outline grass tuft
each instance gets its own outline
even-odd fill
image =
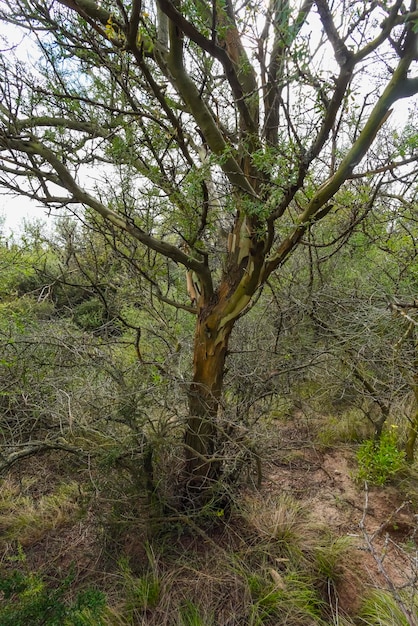
[[[397,593],[398,599],[395,598],[393,594],[381,589],[376,589],[366,598],[359,614],[359,624],[367,626],[411,626],[411,624],[418,624],[418,600],[415,595],[411,597],[400,592]]]
[[[18,487],[10,482],[4,481],[0,493],[0,535],[4,541],[18,541],[23,547],[28,546],[37,542],[50,531],[59,528],[72,521],[80,514],[80,506],[79,502],[80,492],[78,483],[72,482],[58,485],[52,494],[43,495],[38,498],[30,495],[24,495]]]

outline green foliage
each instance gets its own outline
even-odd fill
[[[275,571],[275,582],[271,582],[259,575],[252,575],[247,579],[253,602],[250,611],[250,624],[254,626],[266,623],[272,623],[269,618],[280,619],[282,623],[288,623],[296,626],[301,625],[322,624],[321,615],[321,607],[322,603],[313,585],[311,580],[303,578],[300,574],[290,573],[282,577]]]
[[[143,611],[149,608],[153,608],[157,605],[160,594],[160,588],[159,581],[150,574],[147,574],[143,576],[131,579],[131,583],[129,588],[129,592],[127,602],[128,609],[134,610]]]
[[[335,538],[326,534],[323,542],[314,547],[313,551],[314,563],[316,573],[319,577],[323,577],[326,582],[336,583],[341,578],[342,570],[342,565],[346,559],[348,553],[352,547],[352,538],[345,536]]]
[[[411,155],[415,155],[417,151],[418,147],[418,134],[416,131],[416,124],[408,119],[408,123],[405,126],[402,131],[401,138],[394,137],[399,140],[399,152],[400,156],[405,157]]]
[[[66,599],[73,577],[69,576],[55,588],[49,587],[39,574],[23,572],[19,570],[0,573],[0,591],[3,599],[0,605],[0,623],[4,626],[105,626],[105,618],[106,600],[104,593],[96,589],[89,589],[79,592],[75,600],[71,601]]]
[[[0,296],[3,298],[8,297],[12,294],[21,293],[25,291],[24,285],[31,285],[35,277],[35,272],[33,265],[35,255],[17,245],[14,244],[9,247],[0,245]]]
[[[74,310],[74,320],[79,327],[85,330],[96,330],[104,324],[106,320],[106,312],[103,304],[98,298],[93,298],[80,303]]]
[[[276,589],[272,583],[267,583],[261,576],[251,575],[248,579],[248,584],[253,602],[250,612],[250,624],[261,624],[270,616],[275,613],[278,605],[283,594],[281,590]]]
[[[372,440],[365,441],[360,447],[357,453],[358,469],[357,476],[358,480],[364,480],[376,485],[383,485],[405,468],[405,452],[398,450],[395,426],[392,430],[384,432],[378,441]]]

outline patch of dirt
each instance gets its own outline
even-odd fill
[[[404,501],[395,486],[373,487],[358,484],[354,479],[356,465],[354,450],[345,445],[331,450],[322,450],[312,445],[306,445],[305,433],[297,433],[297,429],[292,430],[290,440],[288,428],[280,433],[281,446],[277,448],[276,458],[270,461],[264,469],[262,492],[271,497],[285,492],[302,501],[307,507],[312,522],[328,528],[336,536],[347,536],[352,538],[353,548],[343,567],[342,577],[335,591],[338,595],[338,604],[341,610],[349,614],[355,614],[367,588],[399,589],[405,586],[416,584],[418,569],[417,556],[418,540],[418,515],[410,501]]]

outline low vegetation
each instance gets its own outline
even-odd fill
[[[335,499],[332,524],[312,512],[312,497],[324,482],[310,479],[306,474],[305,440],[301,437],[293,449],[300,454],[287,462],[295,481],[303,481],[303,490],[296,497],[284,492],[273,480],[274,457],[267,459],[266,475],[260,491],[244,482],[237,493],[228,513],[213,510],[155,518],[147,505],[135,503],[134,491],[128,499],[129,483],[124,503],[114,501],[108,490],[102,491],[97,466],[76,485],[77,464],[67,463],[55,477],[49,475],[48,494],[39,495],[46,487],[43,474],[49,471],[51,458],[36,461],[36,475],[29,466],[18,476],[9,473],[2,486],[2,510],[0,515],[2,560],[0,572],[0,622],[6,625],[33,626],[66,624],[70,626],[196,625],[211,626],[226,624],[314,626],[394,624],[413,624],[418,615],[415,595],[416,551],[413,509],[409,506],[399,531],[399,517],[384,519],[381,510],[377,521],[388,524],[385,532],[364,540],[359,529],[362,513],[355,507],[362,503],[365,491],[349,478],[357,498],[349,504],[346,492]],[[363,563],[365,551],[386,566],[385,557],[377,555],[381,541],[395,543],[403,557],[388,553],[391,568],[401,567],[409,578],[409,587],[396,575],[389,588],[381,582],[379,567]],[[375,504],[381,499],[381,486],[368,494]],[[67,489],[58,481],[69,480]],[[15,500],[13,506],[10,500],[13,491]],[[321,502],[329,515],[328,504]],[[354,454],[350,452],[354,470]]]
[[[321,444],[321,414],[316,418],[311,404],[305,416],[298,408],[294,414],[278,417],[259,433],[258,445],[264,443],[261,486],[257,487],[257,464],[253,465],[235,489],[226,510],[211,505],[197,512],[174,510],[175,500],[167,498],[170,510],[150,502],[116,455],[100,454],[101,440],[87,440],[92,453],[88,464],[72,452],[53,450],[11,469],[2,477],[0,518],[1,535],[0,602],[0,623],[12,626],[133,626],[137,625],[162,626],[278,625],[307,626],[411,625],[418,618],[415,589],[416,574],[416,518],[410,500],[418,497],[407,477],[413,470],[402,465],[401,473],[389,472],[384,485],[365,489],[359,475],[362,469],[356,458],[364,445],[334,440],[332,446]],[[340,422],[353,420],[350,411],[340,413]],[[341,458],[348,459],[349,471],[345,470]],[[170,480],[164,477],[165,489],[169,490]],[[323,492],[332,498],[332,509]]]

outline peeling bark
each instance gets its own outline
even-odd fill
[[[192,490],[201,490],[213,486],[214,482],[219,478],[221,470],[220,460],[216,456],[216,443],[218,439],[217,424],[218,409],[221,397],[229,336],[232,329],[232,323],[227,330],[209,332],[206,321],[199,320],[196,331],[193,370],[193,379],[189,391],[189,411],[184,442],[186,462],[185,471],[189,481],[188,487]]]

